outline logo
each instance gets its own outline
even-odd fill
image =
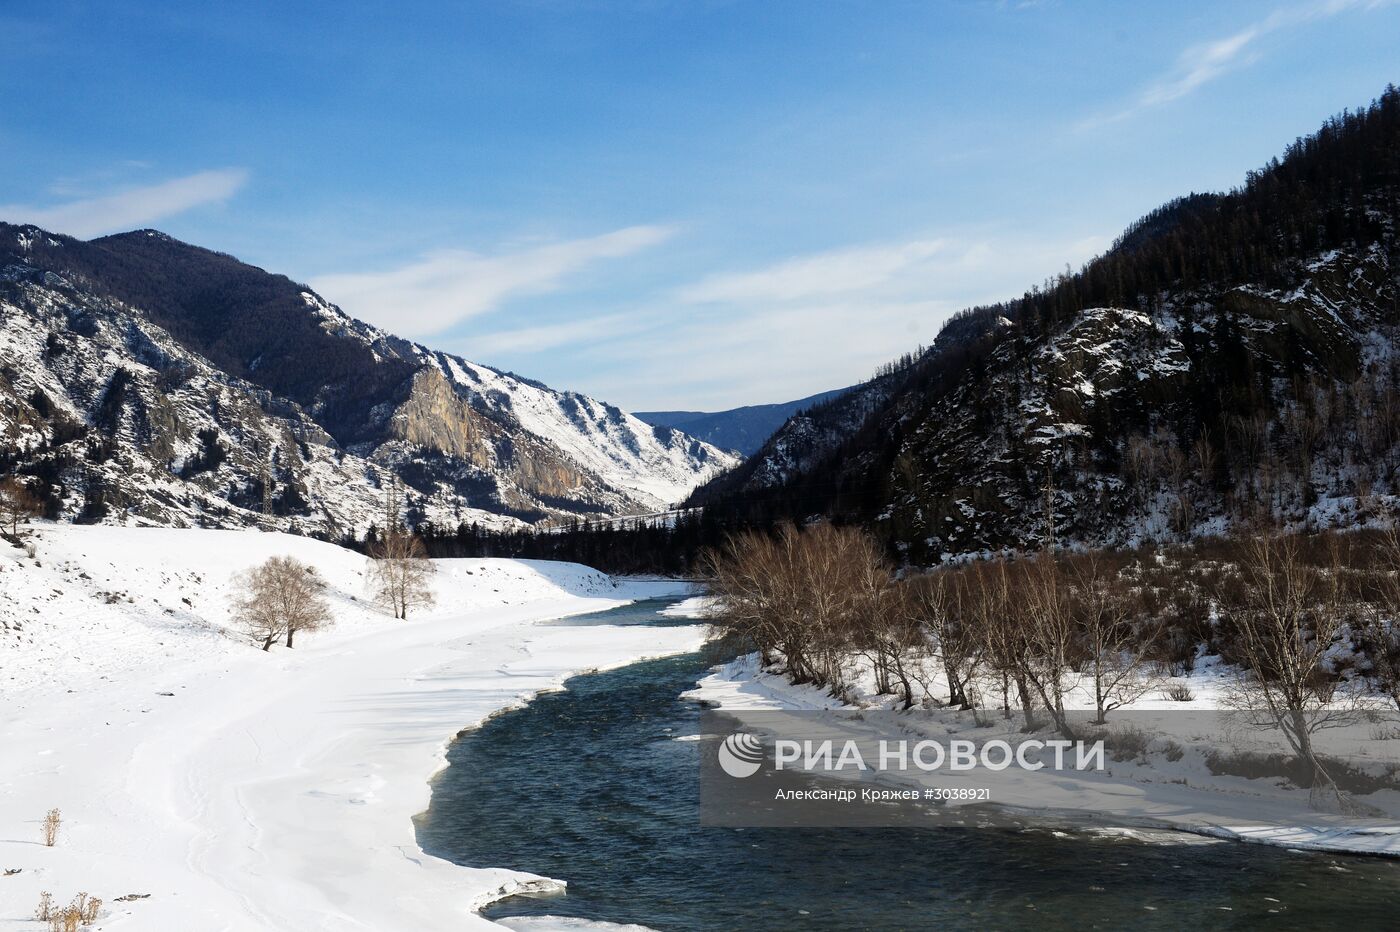
[[[753,775],[759,770],[764,757],[762,743],[758,737],[752,734],[740,732],[731,735],[723,741],[718,751],[718,761],[725,773],[734,778],[745,778]]]

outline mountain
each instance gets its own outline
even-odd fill
[[[256,523],[329,536],[361,532],[383,513],[384,489],[401,481],[412,517],[454,526],[464,520],[504,527],[548,517],[617,515],[662,509],[737,457],[674,429],[653,427],[611,405],[435,351],[353,319],[302,284],[150,230],[80,241],[29,226],[0,225],[0,467],[31,477],[53,518],[237,526]]]
[[[791,402],[747,406],[716,412],[678,411],[634,412],[636,417],[652,425],[674,428],[723,449],[736,451],[747,456],[757,451],[767,439],[794,414],[840,395],[849,389],[838,389],[820,393]]]
[[[933,563],[952,555],[1037,546],[1050,538],[1061,544],[1121,545],[1207,534],[1261,519],[1302,525],[1352,525],[1374,519],[1400,495],[1400,249],[1395,226],[1400,207],[1400,92],[1391,86],[1371,107],[1332,119],[1226,194],[1190,195],[1149,214],[1082,270],[1000,305],[973,309],[951,321],[932,346],[885,375],[786,423],[754,456],[696,491],[690,501],[753,523],[827,515],[869,523],[909,562]]]
[[[850,476],[827,474],[827,466],[847,453],[857,454],[881,445],[880,436],[884,430],[879,415],[903,396],[919,394],[921,384],[934,374],[955,366],[960,355],[986,338],[991,330],[1005,323],[994,308],[978,308],[958,314],[943,327],[933,345],[891,363],[870,380],[847,389],[790,417],[753,455],[694,490],[687,505],[705,505],[712,516],[766,522],[776,517],[810,517],[829,509],[843,514]],[[817,475],[824,494],[811,496],[812,477]],[[865,488],[865,481],[857,478],[858,487]]]

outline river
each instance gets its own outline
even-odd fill
[[[565,896],[507,898],[486,910],[487,917],[554,916],[643,925],[659,930],[810,929],[1082,929],[1087,928],[1394,929],[1400,921],[1400,864],[1391,861],[1304,853],[1162,833],[1132,839],[1006,818],[993,825],[874,829],[724,829],[698,825],[697,765],[699,705],[680,698],[718,658],[692,654],[572,678],[564,691],[542,695],[523,708],[496,716],[454,742],[417,831],[424,850],[459,864],[516,868],[568,881]],[[657,613],[673,600],[653,600],[560,622],[571,624],[685,624]]]

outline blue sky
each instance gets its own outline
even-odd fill
[[[969,304],[1007,297],[1102,250],[1133,219],[1179,193],[1227,188],[1334,112],[1363,105],[1400,76],[1400,4],[1362,0],[1165,3],[631,0],[534,0],[436,3],[50,2],[1,5],[0,217],[86,237],[149,225],[311,284],[350,313],[442,349],[634,408],[714,408],[783,400],[861,380],[880,363],[932,338],[947,315]]]

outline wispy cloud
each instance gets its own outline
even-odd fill
[[[625,314],[608,314],[575,321],[546,324],[488,332],[471,338],[460,350],[473,358],[489,359],[497,354],[541,351],[566,345],[584,343],[602,338],[613,339],[637,329],[637,320]]]
[[[878,365],[931,340],[950,315],[967,306],[1013,296],[1071,264],[1077,265],[1108,246],[1106,237],[1039,238],[1021,234],[980,232],[912,238],[903,242],[860,244],[781,259],[766,266],[716,274],[663,293],[616,324],[539,329],[542,340],[564,336],[575,375],[555,378],[631,408],[715,408],[793,398],[867,378]],[[523,330],[513,343],[465,342],[459,347],[466,356],[498,347],[509,366],[536,371],[550,356],[529,357],[549,344],[532,344]]]
[[[200,206],[225,202],[247,182],[248,172],[240,168],[227,168],[200,172],[149,185],[127,188],[114,193],[45,206],[27,205],[0,205],[0,217],[12,222],[31,223],[51,231],[86,238],[140,227]]]
[[[1176,70],[1170,75],[1152,84],[1142,92],[1135,104],[1137,110],[1172,101],[1188,95],[1201,86],[1256,57],[1248,51],[1250,46],[1263,32],[1262,25],[1254,25],[1225,38],[1191,47],[1181,55]]]
[[[754,271],[713,276],[680,290],[678,296],[682,301],[700,303],[752,300],[757,301],[784,301],[824,295],[847,294],[880,285],[944,250],[947,244],[941,238],[883,245],[848,248],[789,259]]]
[[[1280,8],[1266,17],[1224,37],[1192,45],[1181,52],[1173,68],[1150,83],[1127,105],[1115,111],[1090,117],[1080,122],[1080,128],[1090,128],[1127,119],[1154,107],[1186,97],[1205,85],[1228,73],[1253,63],[1262,56],[1257,47],[1259,40],[1275,32],[1352,11],[1365,11],[1392,4],[1393,0],[1324,0],[1310,4]]]
[[[603,235],[551,243],[497,255],[486,255],[466,250],[438,250],[402,266],[381,272],[334,274],[313,279],[312,286],[356,316],[406,336],[421,337],[439,333],[467,319],[490,312],[512,297],[556,291],[567,277],[600,260],[626,257],[667,240],[676,232],[667,226],[646,225],[623,228]]]

